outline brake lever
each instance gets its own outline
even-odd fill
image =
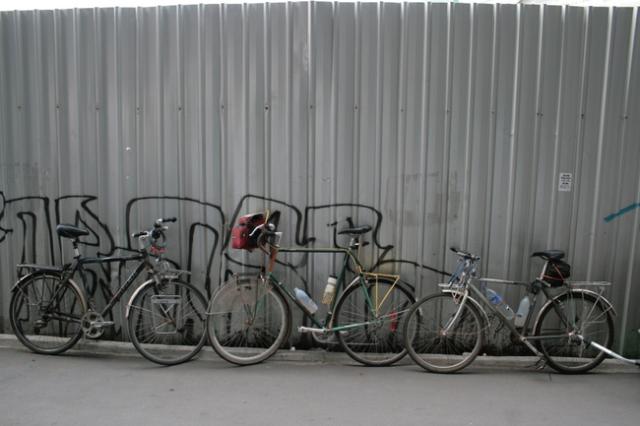
[[[253,237],[255,233],[259,230],[264,228],[264,224],[263,224],[256,226],[253,230],[249,235],[251,237]]]
[[[162,225],[164,223],[170,223],[178,221],[176,217],[169,217],[167,218],[159,218],[155,221],[155,225],[158,226]]]

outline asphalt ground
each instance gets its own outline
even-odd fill
[[[377,368],[359,366],[344,358],[332,358],[325,362],[312,361],[319,358],[308,353],[297,360],[286,353],[262,364],[248,367],[237,367],[206,354],[198,360],[174,367],[157,366],[128,352],[80,350],[58,356],[36,355],[4,340],[0,348],[0,425],[331,425],[640,425],[640,369],[610,361],[590,374],[569,376],[532,368],[527,360],[503,362],[499,359],[480,360],[459,374],[447,375],[431,374],[408,362],[393,367]]]

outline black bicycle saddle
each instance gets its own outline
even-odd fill
[[[56,231],[59,236],[63,238],[70,238],[74,239],[80,236],[89,235],[89,231],[72,225],[66,224],[57,224]]]
[[[371,226],[367,225],[362,225],[364,226],[351,227],[343,229],[338,232],[338,234],[343,235],[347,234],[350,235],[358,235],[363,234],[368,232],[372,229]]]
[[[540,257],[546,260],[559,260],[563,258],[564,258],[565,254],[563,251],[559,250],[547,250],[543,251],[535,252],[530,256],[533,257]]]

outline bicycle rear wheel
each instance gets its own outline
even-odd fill
[[[404,333],[406,347],[411,358],[419,365],[429,371],[439,373],[449,373],[461,370],[471,363],[481,350],[483,340],[482,325],[482,318],[475,307],[468,301],[462,307],[457,303],[452,294],[444,293],[427,296],[419,301],[412,307],[405,320]]]
[[[186,282],[174,279],[165,279],[159,284],[155,282],[145,285],[135,296],[129,304],[128,325],[130,339],[140,354],[150,361],[164,365],[173,365],[185,362],[194,357],[201,349],[205,342],[206,300],[200,291],[190,284]]]
[[[411,292],[402,285],[389,279],[368,277],[359,283],[350,285],[341,296],[336,305],[332,327],[337,329],[336,334],[339,341],[347,354],[355,360],[363,364],[373,366],[384,366],[393,364],[405,356],[406,352],[401,335],[401,322],[415,300]]]
[[[63,283],[61,274],[49,272],[47,273],[35,273],[17,286],[12,293],[10,303],[10,323],[18,339],[28,348],[34,352],[44,354],[59,354],[69,349],[79,340],[82,335],[81,319],[87,308],[84,298],[77,288],[68,281]]]
[[[602,362],[607,355],[576,336],[582,336],[586,341],[596,342],[605,347],[610,348],[613,342],[614,330],[612,308],[596,295],[582,291],[570,290],[545,305],[540,312],[534,328],[534,335],[544,338],[538,339],[539,347],[547,359],[549,365],[556,370],[563,373],[582,373],[590,370]]]
[[[274,354],[287,338],[290,325],[290,314],[288,306],[279,293],[261,277],[253,277],[233,279],[224,284],[213,296],[207,315],[207,332],[213,349],[225,360],[238,365],[249,365],[262,362]]]

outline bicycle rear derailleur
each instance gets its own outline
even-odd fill
[[[101,314],[92,310],[88,310],[83,316],[81,320],[82,328],[84,332],[85,336],[91,339],[97,339],[103,335],[104,331],[104,327],[114,326],[114,321],[105,321]]]

